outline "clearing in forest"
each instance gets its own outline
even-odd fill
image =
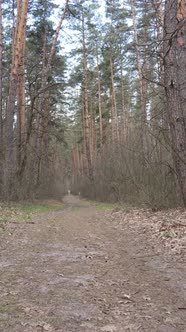
[[[65,204],[61,210],[40,214],[27,221],[10,222],[0,236],[0,332],[42,332],[46,331],[71,332],[128,332],[142,331],[153,332],[186,332],[186,288],[185,243],[185,211],[156,212],[137,210],[121,211],[117,209],[107,210],[96,204],[90,203],[73,196],[69,196],[64,199]]]

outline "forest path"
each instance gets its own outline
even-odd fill
[[[125,222],[122,230],[109,220],[104,210],[98,209],[95,205],[73,196],[67,196],[65,200],[65,209],[34,217],[31,222],[26,222],[11,226],[8,230],[0,244],[0,332],[42,332],[46,331],[71,332],[115,332],[135,331],[160,332],[177,332],[186,331],[186,300],[185,267],[182,262],[173,260],[157,253],[143,228],[140,233]]]

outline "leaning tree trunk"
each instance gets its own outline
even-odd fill
[[[42,77],[41,90],[38,114],[37,121],[36,144],[35,142],[36,148],[36,155],[38,156],[35,167],[37,170],[36,175],[37,173],[36,185],[38,185],[40,180],[41,166],[43,155],[47,156],[41,152],[44,150],[46,151],[44,145],[46,142],[46,138],[48,134],[48,107],[47,103],[48,97],[47,81],[51,73],[53,62],[55,55],[56,47],[58,40],[60,31],[68,9],[68,4],[69,0],[65,0],[64,8],[62,9],[62,13],[56,29],[54,34],[50,51],[48,58],[48,62],[46,64],[46,30],[43,37],[43,60]]]
[[[32,179],[33,186],[39,181],[40,173],[40,169],[44,137],[47,138],[48,123],[47,118],[48,120],[48,107],[44,107],[48,98],[48,91],[49,87],[47,83],[47,80],[50,74],[51,74],[52,64],[55,54],[56,46],[58,39],[61,27],[68,9],[68,0],[66,0],[58,25],[54,34],[47,64],[45,60],[46,46],[45,33],[43,38],[43,57],[42,78],[41,87],[39,91],[33,96],[31,96],[31,103],[29,115],[29,119],[27,127],[27,131],[24,136],[25,146],[24,152],[21,160],[18,172],[19,178],[22,179],[26,168],[28,164],[28,150],[27,148],[30,142],[33,124],[34,116],[35,103],[39,95],[39,100],[37,121],[36,124],[35,147],[35,151],[38,158],[34,160],[33,165],[33,169],[34,179]],[[46,135],[44,134],[43,127]]]
[[[181,197],[185,206],[186,206],[186,15],[185,0],[167,0],[165,3],[165,19],[164,52],[165,86],[167,105],[167,113],[170,129],[170,133],[172,145],[172,150],[177,180],[179,186]]]

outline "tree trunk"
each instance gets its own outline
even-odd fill
[[[140,51],[138,38],[138,34],[136,21],[135,6],[135,0],[130,0],[131,6],[131,10],[133,25],[134,40],[135,44],[136,56],[137,68],[139,79],[139,83],[140,111],[140,118],[141,126],[140,130],[141,142],[144,155],[146,154],[146,126],[147,118],[146,109],[147,87],[147,83],[146,79],[147,69],[146,48],[147,40],[147,33],[146,28],[147,30],[146,23],[145,25],[143,33],[143,39],[144,49],[144,53],[143,66],[140,57]]]
[[[111,88],[110,90],[111,94],[110,93],[111,101],[111,110],[112,124],[111,122],[112,128],[112,141],[118,143],[119,141],[119,128],[117,110],[116,103],[116,99],[114,81],[114,71],[113,64],[112,49],[112,45],[110,45],[110,70]]]
[[[84,14],[82,14],[82,39],[83,55],[82,53],[83,59],[83,100],[84,116],[85,136],[86,157],[87,161],[88,169],[88,175],[91,181],[92,179],[93,181],[93,172],[91,156],[90,141],[90,130],[89,119],[88,91],[88,85],[87,66],[87,59],[86,50],[85,33],[85,29]]]
[[[172,144],[172,151],[176,174],[182,200],[186,207],[186,110],[186,37],[186,15],[185,0],[167,0],[165,3],[165,21],[164,48],[165,88],[167,104],[167,112],[170,129],[171,140]]]
[[[3,168],[4,159],[3,148],[4,144],[3,139],[3,117],[2,100],[2,74],[3,76],[2,69],[2,63],[3,47],[2,42],[3,44],[3,36],[2,29],[3,31],[2,24],[2,0],[0,0],[0,193],[1,193],[3,185],[2,181],[3,177],[3,172],[4,166]]]
[[[89,105],[90,103],[90,129],[91,145],[91,158],[92,164],[93,166],[93,161],[94,161],[97,154],[97,137],[96,133],[95,118],[94,101],[93,96],[93,92],[91,92],[90,100]]]
[[[35,168],[37,169],[36,174],[37,172],[36,179],[36,184],[38,184],[40,179],[41,165],[43,156],[46,156],[46,153],[42,153],[47,150],[44,145],[48,142],[47,138],[48,134],[48,111],[49,109],[47,104],[48,96],[48,90],[46,93],[45,89],[47,86],[47,82],[48,78],[51,73],[52,65],[53,59],[54,61],[55,51],[60,31],[68,9],[68,4],[69,0],[66,0],[62,13],[55,32],[53,37],[52,44],[47,63],[46,54],[46,41],[47,37],[46,32],[46,28],[43,35],[43,48],[42,71],[42,75],[41,90],[43,90],[40,95],[38,114],[37,119],[36,146],[36,152],[37,158]]]
[[[18,69],[18,74],[17,95],[17,142],[18,140],[17,149],[17,156],[18,168],[21,165],[22,153],[25,147],[25,121],[26,123],[25,115],[26,117],[25,110],[25,106],[26,102],[25,97],[25,36],[23,36],[22,41],[21,49],[20,62]]]
[[[103,140],[103,132],[102,115],[102,110],[101,93],[101,89],[100,72],[99,64],[98,53],[98,46],[96,45],[96,62],[97,79],[98,95],[98,104],[99,120],[99,130],[100,144],[100,148],[102,148]]]
[[[36,131],[35,143],[36,155],[35,166],[35,170],[34,172],[36,177],[35,184],[38,185],[40,177],[41,163],[42,158],[43,142],[43,136],[44,134],[43,129],[44,131],[43,125],[46,109],[46,93],[44,92],[42,93],[41,93],[39,97],[38,110],[37,116]],[[42,48],[42,63],[41,84],[41,90],[44,90],[46,86],[47,82],[47,66],[46,62],[47,56],[46,48],[47,40],[47,34],[46,27],[44,27],[44,30],[42,38],[43,43]]]
[[[164,80],[163,76],[164,72],[163,55],[163,34],[164,18],[163,9],[162,0],[154,0],[153,5],[154,3],[155,11],[156,29],[157,46],[158,56],[158,74],[160,83],[164,84]]]
[[[0,162],[2,162],[3,143],[3,125],[2,102],[2,60],[3,48],[2,41],[3,43],[2,36],[2,0],[0,0]]]
[[[28,8],[28,4],[29,0],[26,0],[19,4],[18,5],[18,11],[17,16],[15,37],[13,53],[13,60],[12,67],[10,75],[9,92],[7,104],[6,117],[6,170],[5,179],[6,193],[7,199],[11,195],[12,191],[13,181],[13,177],[15,170],[14,144],[14,129],[13,125],[14,119],[16,96],[18,81],[18,69],[21,62],[21,58],[22,52],[21,48],[24,43],[23,38],[25,37],[26,21]]]
[[[122,143],[126,142],[127,132],[127,122],[128,124],[127,117],[127,111],[125,103],[124,87],[123,76],[123,64],[121,60],[120,75],[120,85],[121,103],[121,129],[120,138]]]

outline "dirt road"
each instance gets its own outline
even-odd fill
[[[30,222],[10,225],[0,244],[0,332],[42,332],[46,331],[71,332],[115,332],[135,331],[160,332],[177,332],[186,331],[186,273],[183,256],[175,260],[171,256],[161,254],[150,240],[148,232],[142,227],[140,232],[126,222],[122,227],[117,227],[117,223],[110,220],[104,210],[97,209],[94,205],[72,196],[65,197],[65,206],[63,210],[37,216]]]

